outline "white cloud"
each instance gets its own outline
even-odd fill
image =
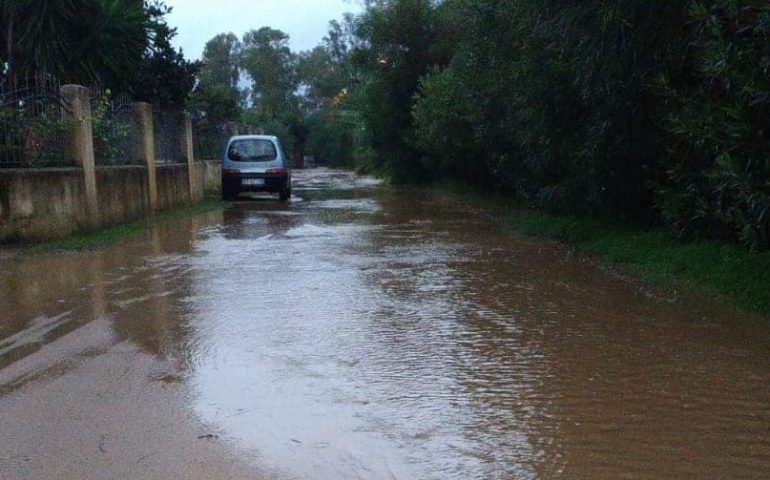
[[[267,26],[281,30],[290,35],[290,44],[293,51],[308,50],[319,44],[328,31],[328,23],[335,19],[339,20],[346,11],[361,12],[361,5],[351,0],[165,0],[168,6],[173,7],[173,11],[168,17],[168,23],[179,31],[174,41],[175,46],[183,49],[186,59],[199,59],[206,42],[219,33],[234,32],[240,39],[246,31]]]

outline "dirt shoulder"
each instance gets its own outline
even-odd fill
[[[0,411],[4,412],[0,418],[0,479],[56,478],[64,480],[148,478],[205,479],[279,479],[253,466],[258,458],[236,451],[222,435],[198,421],[185,405],[191,393],[179,379],[185,372],[181,365],[170,364],[141,352],[128,342],[114,343],[109,320],[97,320],[67,335],[0,371]]]

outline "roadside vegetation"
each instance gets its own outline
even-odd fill
[[[708,1],[664,2],[607,1],[593,2],[491,1],[461,0],[440,2],[396,0],[372,5],[358,21],[356,31],[365,47],[354,51],[352,62],[374,64],[358,87],[364,100],[360,111],[370,132],[377,165],[398,178],[462,179],[487,189],[502,191],[545,211],[611,219],[646,226],[662,225],[684,240],[713,239],[740,243],[754,252],[770,246],[770,131],[770,6],[765,2]]]
[[[603,261],[618,265],[638,277],[664,289],[693,291],[709,295],[719,295],[743,310],[770,314],[770,252],[751,253],[739,245],[716,241],[701,240],[682,242],[672,235],[670,231],[662,227],[647,229],[625,223],[587,218],[566,214],[551,214],[526,210],[515,210],[506,213],[506,224],[524,234],[558,239],[577,247],[582,251],[596,256]]]

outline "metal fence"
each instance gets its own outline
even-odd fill
[[[68,109],[68,105],[60,94],[58,83],[48,79],[32,81],[29,85],[12,89],[0,89],[0,168],[20,168],[66,166],[72,166],[74,162],[70,144],[71,132],[77,125],[65,114]]]
[[[205,119],[193,119],[193,140],[196,159],[207,160],[212,160],[220,158],[225,147],[226,142],[229,137],[229,132],[223,125],[217,124],[213,124]]]
[[[75,165],[73,146],[73,134],[82,123],[73,118],[70,107],[60,92],[60,85],[49,77],[43,77],[24,86],[11,89],[0,83],[0,168],[37,168]],[[108,91],[92,89],[90,102],[95,163],[102,166],[132,165],[143,164],[141,120],[134,110],[132,98],[126,95],[113,95]],[[253,133],[255,129],[236,122],[213,122],[201,116],[192,118],[193,156],[198,160],[219,159],[230,136]],[[184,118],[181,112],[162,110],[153,110],[153,121],[156,164],[185,163],[187,154],[183,142]]]
[[[246,125],[235,122],[214,123],[205,118],[193,118],[193,141],[196,160],[216,160],[220,159],[230,136],[253,133],[253,129]]]
[[[91,98],[91,109],[94,145],[95,161],[96,165],[136,165],[144,163],[141,152],[141,141],[140,120],[131,108],[132,98],[127,95],[118,95],[110,98],[110,92],[92,91]]]
[[[153,113],[153,121],[156,162],[159,164],[167,164],[178,163],[186,161],[182,151],[182,115],[178,112],[163,110],[155,110]]]

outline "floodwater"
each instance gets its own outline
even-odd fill
[[[770,320],[737,313],[711,299],[657,295],[560,245],[503,232],[483,208],[444,195],[382,187],[374,180],[326,170],[295,172],[295,196],[288,206],[266,199],[243,199],[220,211],[162,223],[145,234],[109,247],[86,252],[17,256],[0,260],[0,478],[225,478],[342,480],[357,479],[761,479],[770,475]]]

